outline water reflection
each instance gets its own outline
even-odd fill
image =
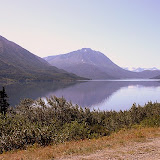
[[[54,92],[51,92],[46,95],[48,97],[52,95],[55,95],[59,97],[64,96],[67,100],[71,100],[74,104],[78,104],[83,107],[88,107],[103,110],[120,110],[129,109],[132,105],[135,102],[142,105],[151,100],[154,101],[160,101],[160,95],[159,97],[160,89],[160,82],[158,81],[92,81],[88,82],[74,85],[64,89],[60,89]]]
[[[158,101],[160,102],[160,81],[88,81],[90,82],[76,83],[42,83],[22,84],[10,85],[6,87],[7,94],[9,95],[11,106],[15,105],[19,103],[20,99],[29,98],[36,99],[40,97],[49,97],[55,95],[58,97],[65,97],[67,100],[72,101],[73,104],[77,104],[83,107],[88,107],[103,110],[122,110],[129,109],[132,105],[135,102],[142,105],[150,101],[154,101],[152,102]]]
[[[67,83],[57,82],[52,83],[50,82],[45,82],[41,83],[30,83],[26,84],[22,83],[13,84],[5,86],[7,94],[8,94],[9,100],[10,105],[13,106],[18,105],[20,101],[21,100],[26,98],[30,98],[35,100],[39,98],[39,97],[43,97],[49,93],[57,90],[61,88],[65,88],[71,85],[73,85],[76,83],[74,82]],[[0,85],[0,90],[2,87],[2,85]]]

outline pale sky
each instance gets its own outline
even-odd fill
[[[45,57],[51,55],[66,53],[83,48],[91,48],[100,51],[110,58],[115,63],[122,67],[128,66],[131,67],[155,67],[160,68],[160,0],[0,0],[0,35],[1,35],[25,48],[31,52],[41,57]]]

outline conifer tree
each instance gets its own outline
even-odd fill
[[[1,114],[6,115],[7,110],[9,106],[8,99],[8,94],[7,96],[4,86],[1,92],[0,90],[0,112]]]

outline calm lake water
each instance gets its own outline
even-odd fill
[[[116,80],[112,81],[91,81],[76,83],[69,83],[71,84],[65,83],[42,83],[22,84],[18,84],[10,85],[6,86],[6,90],[9,97],[10,103],[12,106],[17,105],[20,101],[20,99],[29,98],[36,99],[40,97],[44,98],[49,97],[55,95],[58,97],[63,97],[70,101],[74,104],[77,104],[83,107],[89,107],[90,109],[111,110],[116,110],[116,111],[129,109],[132,105],[134,103],[142,105],[150,101],[155,102],[160,102],[160,81],[152,80]]]

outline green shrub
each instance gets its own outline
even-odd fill
[[[77,105],[73,106],[71,102],[68,102],[63,98],[52,97],[47,99],[47,103],[40,99],[36,101],[30,99],[26,99],[22,101],[17,107],[13,108],[9,108],[5,116],[0,113],[0,153],[11,150],[16,149],[24,149],[29,145],[38,144],[44,146],[51,144],[61,143],[66,141],[83,139],[90,138],[97,138],[101,136],[106,136],[113,132],[117,131],[123,128],[128,128],[139,125],[142,126],[156,127],[160,126],[160,104],[150,102],[144,106],[136,106],[136,104],[133,105],[130,110],[116,112],[114,111],[92,111],[87,108],[83,109]]]
[[[63,132],[67,134],[68,136],[67,140],[75,140],[84,139],[88,138],[88,135],[90,135],[90,130],[88,126],[85,122],[79,123],[76,121],[72,121],[71,123],[67,123],[64,125],[63,126],[64,130],[63,128]]]
[[[154,117],[144,119],[140,124],[142,125],[140,126],[147,127],[159,127],[160,125],[160,116],[152,116]]]

